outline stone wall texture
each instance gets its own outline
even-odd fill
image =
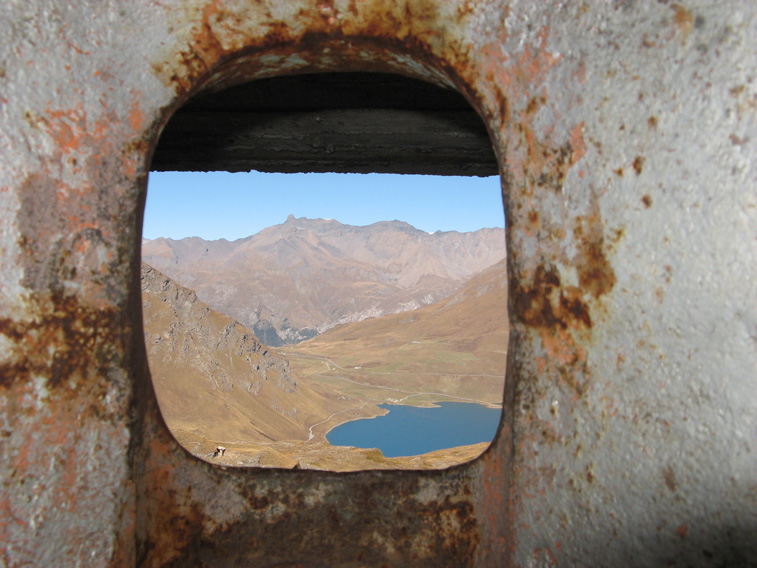
[[[6,0],[0,4],[0,554],[2,566],[757,566],[757,4],[740,0],[541,0]],[[145,359],[138,285],[142,210],[151,155],[164,124],[191,94],[265,77],[325,71],[380,71],[406,75],[460,90],[487,125],[498,157],[506,211],[512,329],[503,423],[491,448],[476,462],[444,471],[340,474],[309,471],[224,470],[194,459],[172,439],[158,412]]]

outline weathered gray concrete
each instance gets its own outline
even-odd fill
[[[755,161],[757,134],[757,5],[746,2],[443,0],[365,1],[137,0],[31,0],[0,3],[0,480],[0,537],[3,565],[176,565],[437,566],[712,566],[757,564],[757,240]],[[333,474],[302,471],[224,471],[194,460],[173,441],[158,414],[144,358],[138,292],[140,226],[146,176],[160,130],[175,109],[197,91],[282,74],[341,70],[394,72],[457,88],[486,122],[499,158],[506,204],[512,328],[504,423],[491,449],[475,463],[442,472]]]

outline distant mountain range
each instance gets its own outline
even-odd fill
[[[291,214],[283,224],[272,226],[252,236],[232,242],[224,240],[207,241],[197,237],[175,240],[162,238],[142,241],[143,260],[183,285],[195,290],[199,298],[213,308],[232,317],[251,329],[264,344],[272,346],[294,343],[311,338],[337,325],[415,309],[447,297],[460,288],[466,280],[505,257],[504,230],[495,228],[464,233],[454,232],[425,233],[401,221],[380,222],[364,227],[345,225],[334,220],[295,218]]]

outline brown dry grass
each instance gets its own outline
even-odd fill
[[[295,373],[312,384],[322,384],[353,397],[378,402],[401,400],[405,404],[420,405],[435,401],[462,399],[501,405],[504,383],[508,337],[506,273],[504,261],[476,276],[460,291],[444,301],[410,312],[400,313],[337,327],[307,342],[280,348],[288,357]]]

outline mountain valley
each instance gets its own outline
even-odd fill
[[[345,225],[334,220],[295,218],[290,215],[284,223],[267,228],[252,236],[232,242],[224,240],[206,241],[197,237],[176,240],[161,238],[143,241],[142,249],[143,261],[196,292],[199,298],[213,308],[232,317],[253,331],[264,344],[274,347],[309,339],[336,325],[414,309],[441,300],[460,288],[465,281],[504,257],[504,232],[500,229],[483,229],[470,233],[447,232],[426,233],[400,221],[379,222],[365,227]]]
[[[163,416],[175,437],[189,451],[203,459],[225,465],[314,468],[343,471],[365,469],[447,467],[473,458],[487,448],[487,443],[448,449],[408,458],[386,458],[377,450],[332,446],[324,438],[329,430],[347,421],[378,416],[387,412],[377,404],[410,404],[424,407],[442,401],[474,402],[491,406],[501,406],[508,336],[505,260],[496,261],[472,278],[464,280],[443,300],[400,312],[332,326],[310,340],[273,349],[264,345],[246,325],[202,302],[198,294],[145,263],[142,268],[142,292],[145,339],[151,372]],[[221,456],[212,456],[219,444],[228,450]],[[365,263],[368,274],[379,270]],[[227,266],[225,274],[242,272]],[[219,249],[231,244],[215,241]],[[407,281],[424,280],[416,275]]]

